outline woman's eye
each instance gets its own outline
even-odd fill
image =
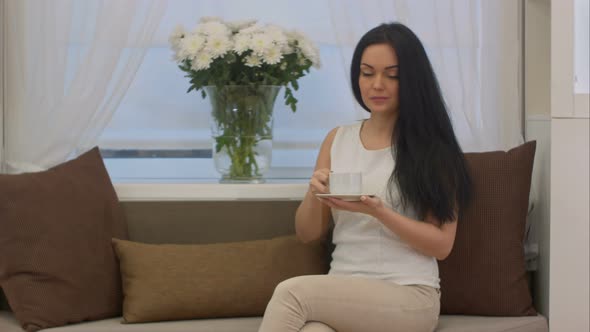
[[[399,79],[399,76],[397,75],[389,75],[387,76],[391,79]]]
[[[370,76],[374,74],[367,72],[362,72],[362,76]]]

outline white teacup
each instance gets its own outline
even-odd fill
[[[331,194],[350,195],[357,195],[362,194],[362,173],[358,172],[332,172],[329,176],[329,188]]]

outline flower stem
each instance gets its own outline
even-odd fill
[[[229,161],[228,169],[221,171],[224,177],[231,179],[244,180],[261,178],[268,164],[261,168],[259,164],[259,144],[265,140],[272,140],[272,114],[274,102],[280,89],[278,86],[227,86],[223,87],[208,87],[207,91],[213,107],[212,112],[214,122],[212,129],[215,140],[215,155],[225,155]]]

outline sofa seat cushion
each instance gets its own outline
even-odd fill
[[[120,317],[76,324],[60,327],[41,330],[43,332],[165,332],[257,332],[262,319],[261,317],[249,317],[195,320],[170,321],[162,322],[140,323],[122,323],[124,318]],[[0,331],[5,332],[23,332],[15,318],[8,312],[0,311]]]
[[[256,332],[261,322],[261,317],[248,317],[246,318],[233,318],[175,321],[151,323],[127,324],[121,324],[122,318],[109,319],[43,330],[43,332],[109,332],[158,332],[162,331],[173,332]],[[548,332],[547,322],[544,316],[506,317],[489,317],[475,316],[441,315],[437,332]],[[22,332],[16,320],[9,312],[0,311],[0,332]]]
[[[450,315],[441,315],[436,332],[524,332],[549,332],[547,320],[543,315],[516,317],[500,317],[478,316]]]

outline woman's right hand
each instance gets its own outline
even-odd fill
[[[329,193],[329,178],[330,170],[327,168],[322,168],[316,170],[313,174],[310,181],[309,185],[309,189],[313,195],[320,194],[324,194]]]
[[[331,164],[330,155],[331,146],[338,129],[334,128],[326,137],[320,149],[313,174],[309,182],[309,187],[301,203],[296,212],[295,219],[295,227],[298,238],[306,243],[312,241],[323,238],[328,232],[331,216],[331,209],[326,205],[323,198],[314,195],[329,192],[328,184]]]

